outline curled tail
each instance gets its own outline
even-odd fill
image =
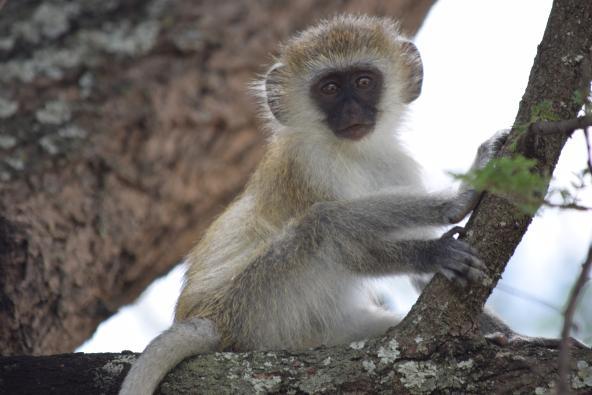
[[[152,394],[166,374],[184,359],[190,356],[215,350],[219,344],[220,338],[214,323],[206,319],[194,318],[179,323],[175,323],[167,330],[155,338],[147,347],[131,368],[122,385],[119,395],[145,395]]]

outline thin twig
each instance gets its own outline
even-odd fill
[[[587,164],[591,177],[592,175],[592,153],[590,140],[588,130],[584,128],[584,134],[586,143],[587,153]]]
[[[544,206],[552,208],[569,209],[571,209],[581,211],[592,211],[592,207],[584,206],[580,205],[576,203],[570,203],[560,204],[552,203],[544,199],[543,204]]]
[[[579,129],[585,129],[592,126],[592,115],[586,115],[584,116],[566,120],[556,121],[542,121],[536,122],[530,125],[530,128],[533,132],[544,135],[561,133],[570,135],[570,134]]]
[[[534,295],[520,289],[507,284],[503,282],[499,282],[496,287],[496,291],[497,290],[524,300],[541,305],[561,315],[562,313],[560,308]]]
[[[561,395],[569,393],[569,372],[570,350],[570,329],[572,326],[573,318],[580,293],[588,279],[588,274],[592,265],[592,244],[588,251],[587,257],[585,261],[582,265],[581,273],[577,279],[568,299],[568,303],[564,315],[564,322],[562,330],[559,357],[559,379],[557,393]]]

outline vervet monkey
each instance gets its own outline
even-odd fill
[[[422,184],[419,166],[402,146],[397,133],[407,105],[419,96],[422,83],[422,65],[417,48],[399,33],[398,24],[390,19],[361,16],[339,16],[302,32],[288,41],[258,87],[270,133],[267,152],[243,192],[212,225],[186,259],[189,266],[176,310],[175,323],[148,346],[123,383],[121,394],[151,394],[168,371],[188,356],[213,350],[301,349],[349,342],[382,334],[399,321],[399,316],[385,308],[376,295],[373,279],[403,274],[430,274],[438,272],[460,283],[485,279],[485,267],[469,244],[451,237],[433,238],[433,227],[452,224],[462,220],[475,206],[480,195],[466,184],[453,194],[427,194]],[[480,146],[473,168],[484,167],[504,137],[497,135]]]

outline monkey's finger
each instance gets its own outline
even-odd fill
[[[465,228],[461,226],[455,226],[449,230],[442,235],[440,239],[450,239],[454,238],[454,234],[455,235],[463,236],[466,232]]]
[[[462,283],[467,281],[476,282],[487,277],[485,266],[477,257],[460,253],[457,259],[443,266],[442,269],[449,273],[446,277],[453,276],[456,281],[460,279]]]
[[[458,273],[451,269],[442,267],[439,271],[449,280],[455,282],[461,286],[462,287],[466,287],[468,283],[466,279],[463,277],[458,275]]]
[[[451,239],[455,242],[449,246],[451,250],[465,258],[470,257],[470,265],[474,267],[483,271],[486,271],[487,269],[486,265],[482,262],[476,249],[471,246],[467,243],[461,240]]]

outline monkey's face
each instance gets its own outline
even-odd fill
[[[359,140],[374,130],[377,116],[377,108],[383,89],[383,75],[378,69],[368,66],[351,68],[344,70],[334,70],[326,72],[313,82],[310,89],[310,96],[325,116],[327,125],[336,136],[340,138]]]
[[[364,147],[371,143],[379,147],[383,142],[383,137],[389,138],[396,129],[408,104],[417,98],[421,91],[422,67],[418,49],[399,34],[397,23],[389,19],[345,15],[324,22],[297,35],[287,43],[261,83],[256,88],[263,101],[265,114],[273,131],[277,133],[286,132],[307,144],[337,143],[337,146],[354,147]],[[363,139],[363,144],[356,143]]]

